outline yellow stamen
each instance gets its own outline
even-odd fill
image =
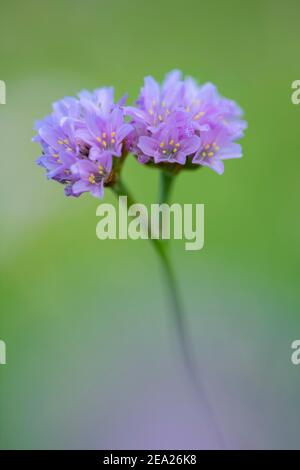
[[[172,138],[169,142],[169,145],[173,145],[174,144],[174,140]]]
[[[104,169],[102,165],[99,165],[98,170],[99,168],[99,173],[102,174],[103,174],[104,170],[103,172]]]
[[[60,139],[56,142],[60,145],[64,144],[62,143],[64,142]]]
[[[111,131],[111,137],[114,137],[116,134],[117,133],[113,131],[112,133]]]
[[[102,144],[105,148],[107,146],[107,142],[104,140],[103,139]]]
[[[202,152],[201,155],[204,157],[206,157],[207,153],[206,155],[206,152]]]
[[[168,152],[165,150],[163,150],[162,153],[165,154]]]
[[[214,156],[214,152],[209,152],[208,155],[208,157],[213,157]]]
[[[103,138],[106,138],[106,132],[103,132],[102,135]]]
[[[180,147],[180,143],[176,143],[175,147],[176,146],[178,149]]]
[[[100,143],[101,143],[101,139],[102,138],[98,137],[95,139]]]
[[[67,138],[63,140],[63,143],[68,144],[69,142]]]
[[[200,112],[198,113],[194,116],[194,120],[197,120],[205,114],[204,112]]]
[[[90,183],[93,184],[95,184],[95,178],[94,174],[90,174],[89,178],[88,178]]]
[[[206,151],[207,150],[211,147],[210,146],[208,143],[205,147]]]
[[[115,139],[111,139],[111,143],[114,144],[116,142]]]
[[[177,148],[174,148],[173,151],[173,153],[176,153],[177,152]]]
[[[53,154],[54,159],[55,158],[58,158],[59,154],[57,153]]]

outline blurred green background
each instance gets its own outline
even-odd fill
[[[185,374],[163,288],[159,263],[148,241],[99,241],[95,236],[97,200],[87,196],[72,200],[64,197],[62,187],[46,180],[41,169],[34,164],[40,148],[31,142],[33,122],[49,113],[52,102],[82,89],[114,84],[118,97],[128,90],[130,102],[136,98],[144,76],[150,74],[161,80],[166,72],[176,67],[202,82],[213,81],[224,95],[235,100],[244,108],[249,126],[243,141],[244,159],[227,162],[222,178],[208,169],[179,175],[173,195],[173,201],[205,203],[205,248],[199,252],[186,252],[182,241],[173,242],[171,247],[185,304],[190,331],[202,376],[228,448],[298,448],[300,369],[290,363],[291,342],[300,337],[299,302],[299,144],[300,107],[291,104],[291,82],[299,78],[299,2],[295,0],[208,1],[192,0],[119,0],[1,1],[0,25],[0,78],[7,84],[7,105],[0,105],[0,132],[2,173],[0,195],[1,237],[1,290],[0,339],[6,340],[8,365],[0,367],[0,447],[4,449],[73,448],[217,448],[216,440]],[[140,202],[155,202],[158,174],[128,159],[124,176]],[[105,202],[114,202],[113,195],[106,191]]]

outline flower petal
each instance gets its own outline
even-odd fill
[[[121,125],[118,130],[116,135],[118,143],[119,142],[121,142],[129,133],[133,131],[133,129],[134,129],[132,125],[126,123],[126,124]]]
[[[184,151],[185,155],[191,155],[199,150],[199,149],[201,145],[201,138],[195,135],[191,137],[183,140],[181,146],[182,151]]]
[[[223,160],[228,159],[238,158],[242,157],[242,149],[240,144],[233,143],[219,150],[218,156]]]
[[[152,76],[147,76],[144,80],[144,86],[142,96],[143,94],[144,104],[145,106],[148,111],[154,106],[158,104],[160,100],[160,87],[158,83],[154,80]]]
[[[78,180],[80,181],[75,182],[72,187],[72,192],[76,195],[82,194],[84,192],[90,191],[91,186],[93,186],[92,184],[87,181],[82,180]]]
[[[143,136],[139,138],[138,145],[139,149],[146,155],[150,156],[154,156],[158,148],[158,144],[156,140],[153,138],[145,136]]]
[[[148,116],[146,112],[138,108],[134,107],[127,106],[124,110],[126,116],[129,116],[133,118],[143,122],[149,123],[149,121]]]
[[[104,193],[104,186],[103,179],[99,184],[95,184],[91,185],[90,190],[91,194],[95,197],[98,198],[102,198]]]
[[[202,166],[205,166],[210,168],[220,175],[223,174],[224,170],[224,164],[220,159],[216,158],[210,158],[210,160],[209,161],[205,160],[204,159],[201,163]]]

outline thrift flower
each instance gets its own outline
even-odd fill
[[[94,196],[99,198],[103,197],[105,179],[109,176],[112,169],[112,160],[109,155],[102,156],[97,163],[93,162],[88,159],[78,161],[71,166],[71,172],[78,177],[77,181],[68,188],[74,196],[78,196],[85,192],[90,192]]]
[[[239,144],[232,142],[230,135],[225,127],[221,126],[216,126],[216,127],[202,133],[201,141],[201,145],[192,160],[193,164],[209,167],[217,173],[221,175],[224,171],[224,165],[223,160],[242,157],[242,150]]]
[[[186,162],[187,156],[195,153],[200,147],[202,139],[194,133],[190,133],[190,120],[188,116],[180,112],[175,112],[167,117],[164,123],[160,126],[149,136],[140,136],[138,143],[138,147],[142,152],[145,155],[150,158],[153,157],[155,163],[167,162],[170,163],[177,163],[183,166]]]
[[[155,164],[164,163],[193,166],[207,166],[220,174],[225,170],[222,160],[242,157],[241,147],[234,142],[242,137],[246,124],[242,119],[242,111],[235,102],[224,98],[219,94],[215,86],[209,83],[200,86],[191,78],[182,79],[180,71],[170,72],[161,86],[151,77],[146,77],[144,84],[135,107],[127,107],[126,112],[130,117],[134,130],[129,136],[129,149],[138,159],[142,163],[151,163]]]
[[[89,192],[96,197],[103,197],[103,189],[106,184],[110,184],[113,178],[114,158],[120,158],[125,150],[125,138],[132,130],[132,126],[124,121],[123,100],[117,104],[114,103],[114,93],[112,88],[102,88],[90,93],[85,91],[80,93],[78,98],[66,98],[53,104],[53,112],[43,120],[36,123],[35,128],[38,134],[32,139],[42,146],[42,154],[36,162],[46,170],[47,177],[64,185],[66,196],[78,196],[84,192]]]
[[[108,112],[103,114],[102,109],[90,101],[82,100],[83,117],[84,123],[78,127],[75,133],[77,140],[89,146],[89,158],[92,160],[98,160],[103,155],[110,156],[121,157],[122,153],[124,139],[133,129],[131,125],[124,122],[124,113],[122,108],[115,106]]]
[[[161,87],[150,75],[144,79],[144,86],[137,101],[137,107],[126,107],[127,114],[132,117],[135,122],[141,122],[150,128],[148,129],[154,129],[168,117],[171,113],[173,111],[177,109],[180,103],[180,99],[182,92],[182,88],[183,84],[181,80],[181,74],[178,70],[170,72],[166,77]]]

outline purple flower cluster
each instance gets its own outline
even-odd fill
[[[129,150],[136,155],[141,163],[171,163],[207,166],[222,175],[224,169],[223,160],[242,156],[241,146],[234,141],[242,137],[247,124],[241,118],[243,113],[236,103],[220,96],[215,86],[209,83],[200,86],[191,78],[182,79],[180,71],[172,71],[166,77],[161,87],[152,77],[146,77],[139,97],[135,107],[127,107],[126,112],[131,118],[134,129],[128,138]]]
[[[242,157],[241,146],[235,142],[242,137],[247,124],[242,119],[242,111],[235,102],[221,97],[214,86],[210,83],[200,86],[191,78],[183,79],[179,71],[173,71],[167,75],[161,87],[152,77],[146,77],[139,97],[135,106],[125,106],[125,97],[115,104],[113,88],[102,88],[90,93],[84,90],[75,98],[68,97],[53,104],[53,113],[36,124],[37,135],[33,138],[42,146],[42,154],[37,163],[46,169],[47,177],[63,184],[67,195],[78,196],[86,191],[97,197],[102,197],[104,186],[110,184],[114,178],[114,169],[118,160],[129,152],[136,156],[142,164],[166,164],[180,166],[207,166],[222,175],[224,168],[223,159]]]
[[[115,105],[114,100],[114,92],[112,88],[102,88],[91,93],[84,91],[79,94],[78,98],[66,98],[54,104],[52,114],[36,124],[37,134],[33,140],[39,142],[44,154],[36,161],[39,165],[45,168],[49,179],[53,179],[65,185],[65,193],[69,196],[78,196],[85,192],[90,192],[93,196],[101,198],[103,194],[104,184],[111,180],[114,159],[120,159],[125,148],[124,139],[133,129],[132,125],[125,122],[124,115],[124,106],[125,98]]]

